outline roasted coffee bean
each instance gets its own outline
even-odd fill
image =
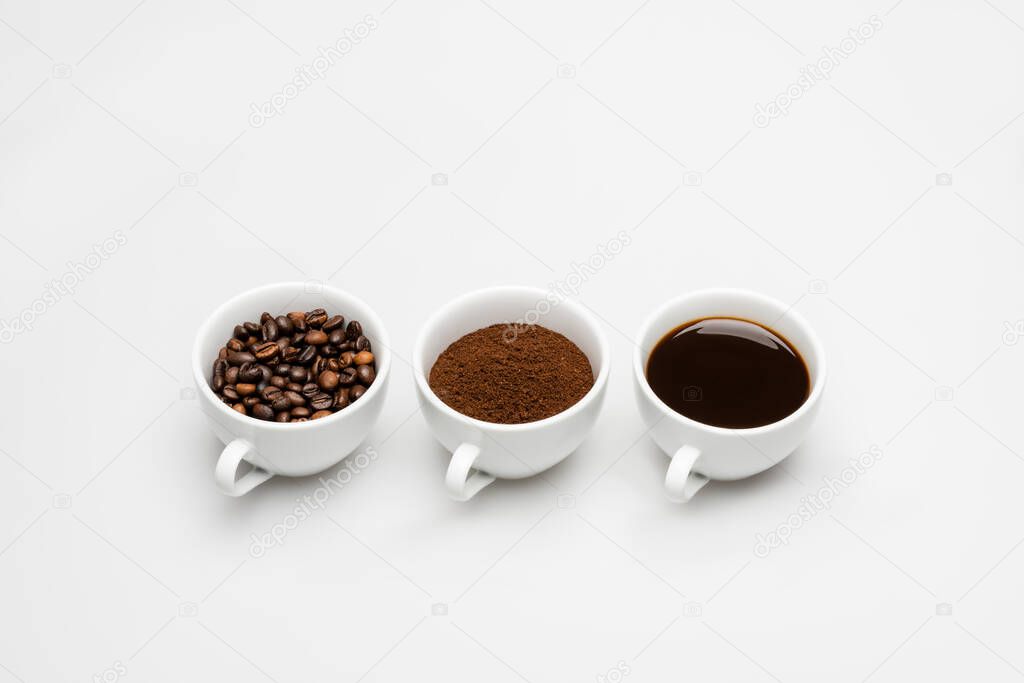
[[[313,346],[305,346],[295,361],[296,363],[303,366],[308,365],[313,361],[316,355],[316,348]]]
[[[244,415],[247,414],[247,410],[245,406],[241,403],[236,404],[231,407],[236,411]]]
[[[244,351],[246,347],[244,343],[238,339],[232,338],[226,343],[226,347],[229,351],[236,352]]]
[[[348,351],[354,351],[354,341],[350,340],[346,340],[346,341],[339,345],[339,349],[343,352]]]
[[[339,410],[347,407],[350,403],[350,393],[348,389],[343,389],[336,394],[334,404],[334,409]]]
[[[335,347],[339,347],[345,340],[345,331],[341,328],[330,331],[328,338],[328,344]]]
[[[292,322],[286,315],[280,315],[275,318],[275,322],[281,335],[288,335],[292,334],[294,327]]]
[[[243,403],[247,408],[251,408],[260,403],[260,397],[253,395],[251,396],[247,396],[243,399]]]
[[[344,317],[340,315],[336,315],[326,320],[322,325],[322,329],[327,332],[329,332],[344,327],[345,321]]]
[[[372,364],[375,360],[374,356],[371,352],[367,351],[361,351],[354,356],[354,362],[357,366],[366,365]]]
[[[339,372],[339,384],[343,386],[351,386],[357,381],[357,370],[353,367],[348,367]]]
[[[267,321],[268,320],[272,319],[274,317],[268,312],[264,311],[261,315],[259,321],[261,325]]]
[[[281,389],[272,385],[259,390],[259,394],[264,401],[271,402],[282,395]]]
[[[227,399],[233,401],[237,401],[240,397],[234,385],[228,385],[223,388],[221,394]]]
[[[273,376],[269,383],[276,388],[283,389],[288,383],[286,378],[278,376]]]
[[[298,418],[309,417],[311,411],[307,408],[303,406],[295,408],[291,410],[291,416],[294,418]]]
[[[254,383],[258,382],[261,376],[259,366],[255,363],[249,362],[240,366],[238,373],[238,381],[249,383]]]
[[[225,387],[227,383],[225,378],[223,374],[218,374],[220,375],[215,375],[211,383],[211,386],[215,392],[219,392]]]
[[[300,349],[293,346],[289,346],[282,352],[281,356],[282,360],[288,363],[294,363],[298,357],[300,353]]]
[[[291,417],[289,411],[285,410],[285,411],[278,412],[275,416],[275,422],[284,423],[289,421]]]
[[[330,358],[326,364],[324,369],[337,373],[343,368],[340,362],[337,358]]]
[[[307,422],[309,418],[295,418],[290,420],[290,422],[294,423],[298,423]]]
[[[279,335],[279,329],[274,319],[270,318],[268,313],[268,319],[263,322],[261,330],[263,340],[269,342],[276,341]]]
[[[314,420],[329,416],[333,414],[330,410],[319,410],[312,414],[310,419]]]
[[[356,351],[370,351],[370,342],[366,337],[361,335],[356,339],[354,343],[354,347]]]
[[[277,344],[271,341],[255,346],[254,353],[257,359],[264,362],[274,359],[279,355],[280,350]]]
[[[354,320],[349,322],[346,331],[346,338],[353,341],[363,334],[362,325],[357,321]]]
[[[226,359],[227,353],[228,353],[228,349],[226,347],[222,347],[218,352],[218,359]]]
[[[360,398],[366,391],[366,387],[358,385],[353,387],[350,395],[350,401],[354,402]]]
[[[291,346],[290,338],[286,336],[282,336],[275,342],[279,349],[282,356],[284,355],[284,352]]]
[[[252,407],[252,415],[258,419],[265,420],[270,420],[274,418],[275,414],[274,410],[268,405],[261,403]]]
[[[293,404],[286,395],[281,395],[271,402],[271,406],[275,412],[286,412],[293,408]]]
[[[315,395],[320,392],[319,386],[315,383],[306,383],[301,389],[301,393],[304,397],[309,398]]]
[[[251,383],[240,383],[236,385],[235,389],[238,395],[243,396],[248,396],[256,392],[256,388],[255,384]]]
[[[276,376],[287,377],[291,369],[291,366],[285,363],[280,363],[273,367],[273,374]]]
[[[260,332],[260,327],[257,323],[251,322],[244,322],[243,325],[244,329],[248,332],[250,336],[254,336]]]
[[[298,393],[301,393],[303,386],[302,384],[293,382],[286,385],[286,390],[290,391],[294,391]]]
[[[300,333],[304,333],[309,330],[309,326],[307,322],[306,322],[304,314],[300,314],[301,317],[298,319],[293,319],[293,327],[295,332]]]
[[[316,308],[306,314],[305,318],[307,323],[313,327],[318,328],[329,319],[324,308]]]
[[[309,403],[315,410],[325,410],[331,407],[334,402],[334,398],[331,394],[320,392],[309,399]]]
[[[328,358],[332,358],[336,357],[340,354],[340,350],[335,346],[328,344],[324,344],[320,349],[320,353],[323,357]]]
[[[333,391],[339,386],[339,379],[337,374],[329,370],[325,370],[319,374],[317,382],[322,390],[327,391]]]
[[[225,359],[218,358],[213,365],[213,376],[224,375],[229,366]]]
[[[306,343],[316,346],[324,345],[328,339],[328,335],[321,330],[314,329],[309,332],[305,335]]]
[[[375,371],[371,365],[359,365],[356,370],[358,379],[361,384],[368,387],[374,380],[376,376]]]
[[[339,360],[342,368],[350,366],[354,364],[354,360],[355,354],[350,351],[346,351],[340,355]]]
[[[302,394],[296,391],[288,390],[283,393],[283,396],[288,399],[292,406],[297,407],[305,405],[306,401],[306,397]]]
[[[294,366],[289,373],[289,378],[292,382],[305,383],[309,376],[308,370],[299,366]]]
[[[233,335],[236,339],[243,340],[249,336],[248,332],[243,325],[236,325],[233,331]]]
[[[231,366],[227,369],[224,376],[227,384],[235,384],[238,380],[239,368]]]
[[[247,362],[251,362],[255,361],[255,356],[251,353],[244,351],[229,351],[227,357],[228,363],[234,366],[239,366]]]
[[[298,332],[293,335],[291,341],[292,346],[298,347],[302,347],[306,342],[306,332]]]

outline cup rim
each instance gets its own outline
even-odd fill
[[[360,298],[349,292],[325,284],[321,285],[323,292],[354,302],[356,306],[363,308],[366,313],[359,316],[362,320],[369,320],[377,332],[373,341],[374,355],[379,361],[375,380],[358,401],[327,417],[302,423],[282,423],[260,420],[248,415],[242,415],[229,407],[214,393],[207,378],[204,360],[200,357],[203,341],[214,332],[213,328],[216,320],[230,307],[243,299],[282,290],[297,290],[300,294],[305,288],[305,282],[289,281],[268,284],[246,290],[231,297],[211,312],[200,326],[194,341],[192,355],[193,377],[198,389],[203,396],[217,406],[217,410],[233,423],[243,427],[258,428],[287,432],[310,431],[330,426],[347,417],[353,417],[381,394],[390,370],[392,353],[389,336],[380,318],[373,309]],[[379,346],[386,352],[380,355],[376,350]]]
[[[416,384],[421,394],[440,412],[483,430],[505,433],[520,433],[544,428],[568,419],[583,410],[598,397],[609,376],[610,352],[607,338],[594,316],[581,305],[567,298],[561,299],[557,305],[571,310],[583,320],[597,342],[600,366],[591,389],[574,404],[562,411],[546,418],[530,422],[509,424],[484,421],[461,413],[444,403],[430,388],[422,358],[428,332],[436,328],[456,309],[475,299],[481,299],[501,293],[513,292],[533,296],[539,301],[548,299],[549,290],[529,286],[513,285],[500,285],[470,291],[451,300],[432,314],[422,325],[415,341],[413,353],[413,366]],[[452,338],[449,344],[457,340]]]
[[[675,419],[685,425],[719,435],[755,436],[782,429],[798,420],[816,404],[823,392],[826,378],[826,359],[823,347],[814,330],[803,316],[778,299],[750,290],[739,288],[707,288],[689,292],[672,298],[655,309],[644,321],[634,341],[634,376],[646,399],[657,407],[665,418]],[[673,308],[694,299],[724,295],[745,297],[778,308],[784,317],[790,317],[807,337],[809,343],[796,349],[803,356],[807,356],[803,346],[808,346],[817,364],[816,373],[810,392],[805,400],[796,410],[780,420],[761,426],[745,428],[730,428],[711,425],[693,419],[675,411],[656,395],[647,380],[645,371],[646,359],[643,347],[643,338],[653,329],[655,320]]]

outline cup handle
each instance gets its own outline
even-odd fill
[[[665,486],[668,498],[673,502],[682,503],[688,502],[709,480],[706,476],[692,472],[693,465],[701,454],[700,450],[692,446],[685,445],[678,449],[671,459],[665,480]]]
[[[453,453],[446,475],[446,487],[450,496],[455,500],[461,502],[468,501],[484,488],[495,481],[495,477],[474,469],[473,466],[481,452],[480,446],[463,442]]]
[[[249,442],[242,439],[233,439],[223,450],[216,465],[214,476],[216,484],[224,494],[234,497],[242,496],[274,476],[272,473],[255,466],[248,472],[236,480],[237,471],[240,464],[250,453],[254,452],[254,447]]]

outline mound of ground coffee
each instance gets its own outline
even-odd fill
[[[537,325],[515,326],[496,324],[468,334],[454,342],[438,357],[429,374],[429,386],[444,403],[463,414],[487,422],[513,424],[537,421],[562,412],[580,400],[594,384],[594,376],[588,359],[577,346],[563,335]]]

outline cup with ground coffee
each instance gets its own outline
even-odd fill
[[[517,479],[536,475],[563,460],[581,444],[598,420],[608,375],[609,355],[607,339],[595,318],[580,305],[568,300],[553,301],[549,292],[538,288],[509,286],[489,288],[469,293],[447,304],[428,319],[418,336],[413,355],[415,381],[421,410],[435,437],[453,454],[446,474],[446,487],[452,498],[465,502],[498,478]]]
[[[749,291],[734,289],[708,289],[680,296],[661,307],[642,325],[634,354],[634,377],[640,412],[655,443],[672,459],[664,482],[669,499],[685,503],[711,479],[734,480],[752,476],[780,462],[796,449],[805,438],[818,412],[826,378],[825,356],[819,340],[804,318],[780,301]]]
[[[225,444],[213,474],[218,487],[229,496],[241,496],[274,476],[307,476],[329,468],[348,456],[368,436],[382,409],[391,365],[390,340],[381,320],[367,304],[351,294],[331,287],[294,282],[268,285],[244,292],[223,304],[202,325],[194,343],[192,361],[199,405],[216,436]]]

